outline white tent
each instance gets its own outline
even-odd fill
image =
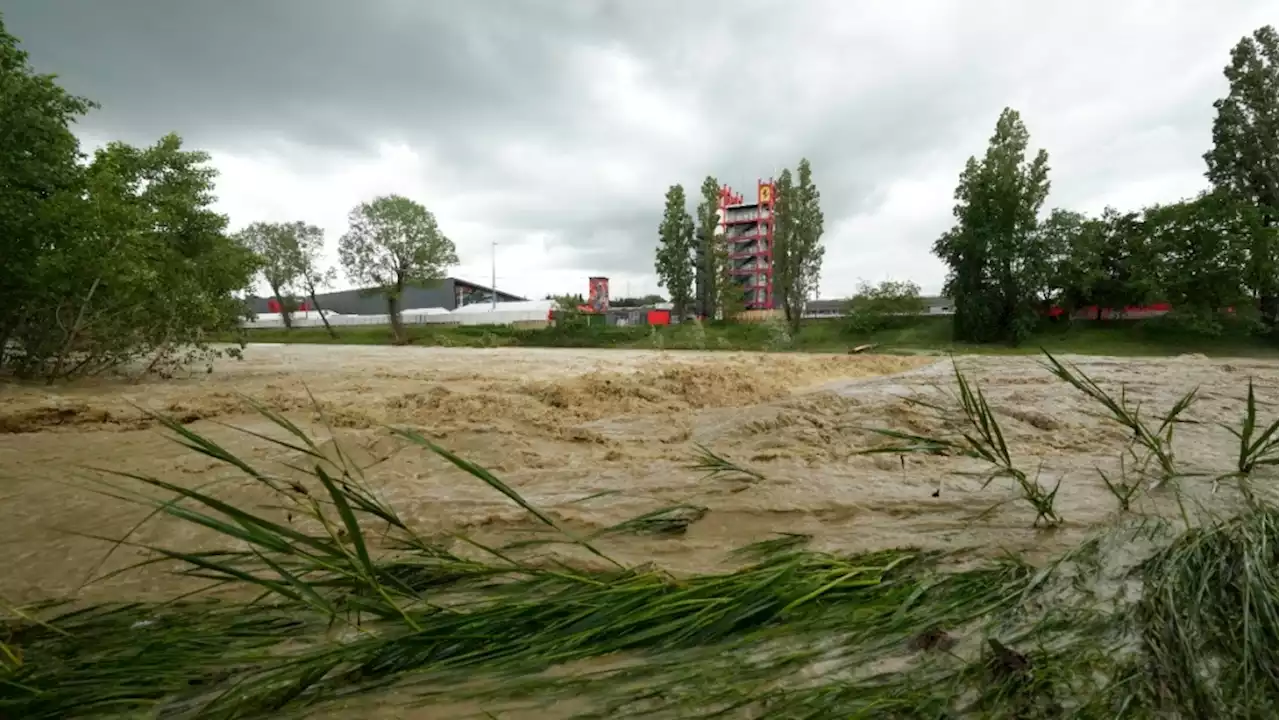
[[[501,302],[495,305],[479,303],[455,309],[450,314],[452,321],[462,325],[502,325],[520,322],[531,322],[546,321],[557,302],[551,300],[535,300],[531,301]]]

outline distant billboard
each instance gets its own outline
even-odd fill
[[[589,287],[587,303],[592,312],[603,313],[609,311],[609,278],[605,277],[591,277],[589,280]]]

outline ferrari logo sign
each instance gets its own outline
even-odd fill
[[[772,198],[772,186],[768,185],[760,185],[758,193],[759,203],[764,204],[768,204]]]

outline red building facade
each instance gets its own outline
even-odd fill
[[[745,309],[770,309],[775,308],[773,286],[773,257],[775,226],[775,214],[774,210],[776,190],[773,181],[758,180],[756,193],[750,202],[726,185],[721,189],[719,211],[722,239],[727,245],[730,273],[742,288]]]

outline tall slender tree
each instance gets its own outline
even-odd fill
[[[813,180],[809,160],[802,158],[797,167],[798,221],[793,243],[798,252],[798,282],[792,289],[796,296],[792,304],[802,312],[808,298],[818,290],[821,268],[825,253],[821,240],[824,230],[824,217],[821,207],[821,196]],[[792,320],[793,328],[798,329],[800,313],[796,313]]]
[[[790,169],[784,168],[774,183],[774,242],[772,250],[772,277],[775,307],[780,304],[788,323],[792,321],[793,315],[798,317],[800,311],[792,306],[793,294],[786,290],[798,282],[797,253],[794,252],[798,213],[794,210],[798,204]]]
[[[729,246],[727,242],[719,242],[714,245],[712,263],[715,306],[721,318],[727,321],[734,318],[745,309],[745,294],[738,280],[733,273],[733,267],[729,257]]]
[[[693,219],[686,210],[686,196],[682,186],[677,184],[670,187],[667,191],[663,218],[658,228],[659,240],[655,261],[655,266],[660,285],[666,289],[671,298],[675,315],[682,320],[689,312],[693,299],[694,264],[693,259],[695,225]]]
[[[978,342],[1007,341],[1016,344],[1034,329],[1037,292],[1048,272],[1049,257],[1039,245],[1041,237],[1037,230],[1037,215],[1049,192],[1047,151],[1040,150],[1028,161],[1029,134],[1018,112],[1008,107],[1001,114],[982,161],[970,156],[956,189],[955,226],[935,242],[934,252],[950,266],[945,290],[955,302],[954,331],[957,339]]]
[[[320,227],[299,221],[287,225],[288,231],[295,239],[298,284],[309,300],[312,308],[318,313],[325,328],[330,337],[337,338],[337,333],[331,325],[318,297],[318,290],[332,284],[336,278],[336,269],[325,264],[322,259],[324,244],[324,231]]]
[[[719,304],[718,292],[719,288],[719,255],[723,254],[723,250],[720,246],[724,244],[715,232],[719,226],[719,212],[720,186],[718,180],[711,176],[707,176],[702,183],[699,203],[696,210],[695,259],[696,311],[699,315],[713,319],[717,312]]]
[[[1277,227],[1280,216],[1280,192],[1276,178],[1280,171],[1280,71],[1278,67],[1280,44],[1275,26],[1266,25],[1243,39],[1232,49],[1230,63],[1224,70],[1229,86],[1228,95],[1215,102],[1216,114],[1213,126],[1213,146],[1204,156],[1207,166],[1207,176],[1216,189],[1244,205],[1256,207],[1261,217],[1262,227],[1269,231],[1256,233],[1250,252],[1248,282],[1265,320],[1274,328],[1277,315]]]
[[[823,258],[825,253],[821,240],[824,229],[824,218],[820,202],[820,194],[813,180],[809,160],[802,158],[797,166],[794,187],[790,170],[784,170],[776,184],[777,200],[775,210],[778,214],[775,226],[774,265],[774,295],[781,300],[785,316],[793,331],[798,330],[804,307],[809,296],[817,290]]]

